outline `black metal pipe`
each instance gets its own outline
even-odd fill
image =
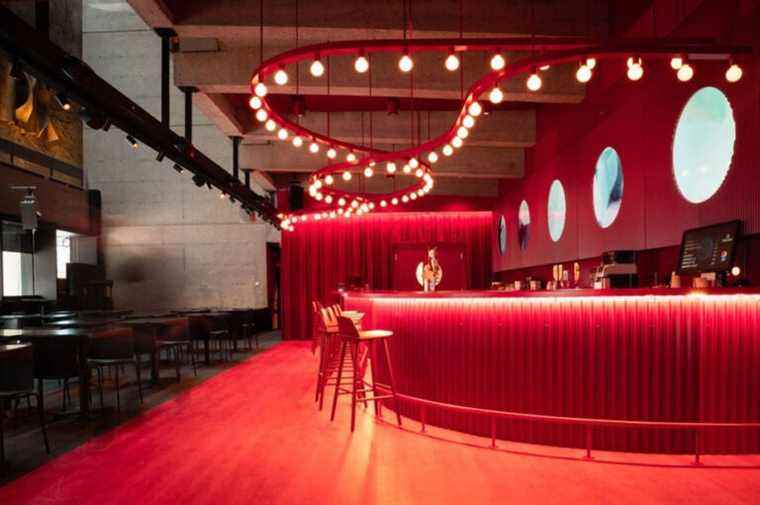
[[[244,176],[245,186],[250,189],[251,186],[250,183],[251,170],[244,170]]]
[[[184,113],[185,115],[185,139],[187,140],[188,144],[192,144],[192,110],[193,112],[192,101],[193,93],[197,91],[197,89],[193,87],[183,87],[180,89],[184,92],[185,104],[184,102],[185,109]]]
[[[233,153],[233,159],[232,174],[235,180],[239,180],[239,149],[240,143],[242,139],[236,136],[232,137]]]
[[[161,38],[161,122],[164,127],[169,127],[170,123],[170,62],[171,38],[176,35],[174,31],[170,29],[164,29],[160,28],[155,31]]]

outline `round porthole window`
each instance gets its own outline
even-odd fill
[[[597,223],[603,228],[609,227],[617,217],[622,203],[624,178],[621,161],[617,152],[611,147],[606,147],[598,157],[593,180],[593,207]]]
[[[497,225],[497,238],[499,250],[500,255],[504,255],[506,251],[507,243],[507,233],[505,215],[500,215]]]
[[[518,217],[518,238],[521,251],[522,250],[526,250],[528,245],[529,238],[530,218],[530,213],[528,204],[524,199],[519,206]]]
[[[547,209],[547,218],[549,233],[552,241],[557,242],[561,237],[565,226],[566,218],[566,203],[565,192],[562,183],[556,179],[551,184],[548,198]]]
[[[723,92],[714,87],[704,87],[691,96],[680,115],[674,136],[672,152],[672,167],[677,187],[685,199],[692,203],[700,203],[706,201],[718,191],[729,171],[733,155],[736,135],[736,127],[731,105]]]

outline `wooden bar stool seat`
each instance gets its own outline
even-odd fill
[[[401,419],[388,343],[389,338],[393,335],[392,331],[379,329],[360,331],[349,317],[338,316],[338,335],[340,339],[340,354],[331,413],[331,421],[335,416],[338,396],[347,394],[351,396],[351,432],[355,427],[355,415],[357,402],[363,402],[366,406],[368,402],[374,402],[376,416],[378,412],[378,400],[393,399],[398,425],[401,426]],[[368,364],[379,357],[380,352],[384,353],[388,375],[389,384],[381,384],[374,381],[374,366],[371,367],[373,377],[371,383],[364,380]],[[343,381],[343,375],[347,360],[351,367],[350,373],[350,380],[347,385]],[[380,394],[378,388],[390,391],[390,394]]]

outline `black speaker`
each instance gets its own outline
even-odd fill
[[[304,190],[302,186],[297,184],[291,184],[289,187],[289,211],[294,212],[303,209],[304,205]]]

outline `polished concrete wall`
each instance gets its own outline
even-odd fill
[[[188,174],[177,175],[168,159],[161,163],[155,160],[156,153],[143,147],[136,151],[125,141],[124,134],[116,129],[106,132],[86,129],[84,141],[84,158],[89,188],[101,189],[103,200],[103,251],[108,277],[114,280],[114,297],[116,306],[143,309],[200,306],[266,306],[266,241],[279,241],[279,234],[269,226],[259,222],[252,223],[242,216],[238,207],[220,199],[219,192],[196,188]],[[156,117],[160,117],[160,39],[131,9],[126,2],[98,2],[87,0],[83,6],[83,59],[100,75]],[[193,118],[193,139],[196,146],[221,166],[231,169],[232,159],[231,141],[197,111]],[[172,85],[171,96],[171,126],[181,135],[184,131],[183,94]]]

